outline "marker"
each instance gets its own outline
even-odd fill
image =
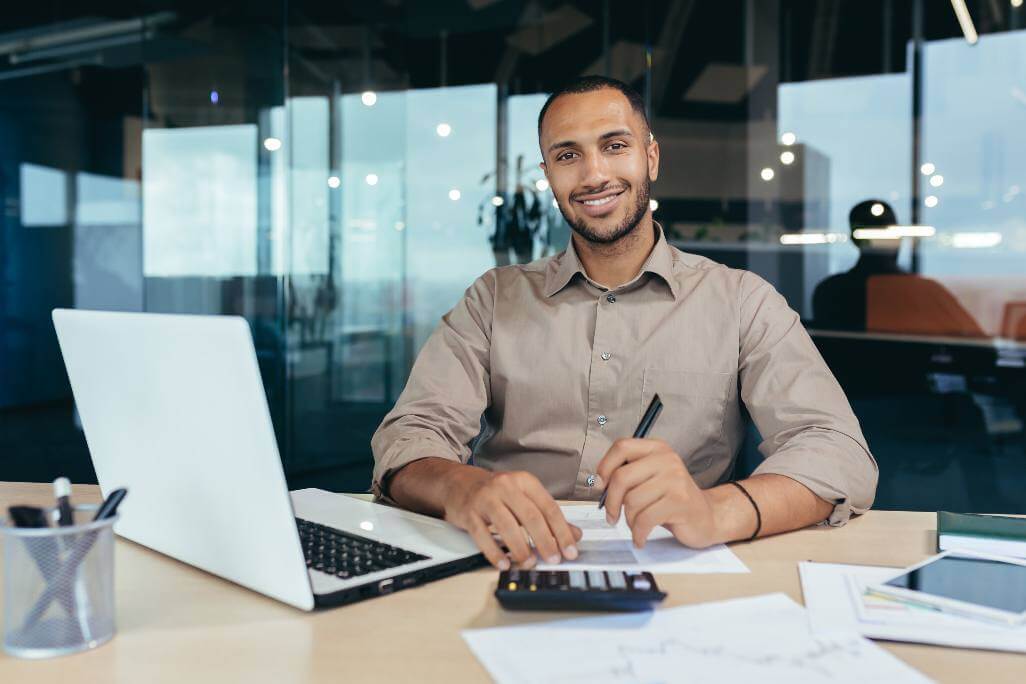
[[[642,439],[646,437],[654,424],[662,409],[663,405],[657,393],[653,398],[640,421],[633,435],[634,439]],[[606,498],[608,491],[608,482],[606,488],[601,494],[598,505],[598,510],[604,508]]]
[[[27,528],[39,528],[48,527],[47,518],[42,508],[31,506],[12,506],[8,508],[9,516],[16,527]]]
[[[74,524],[72,507],[70,502],[71,488],[71,482],[65,477],[58,477],[53,483],[54,492],[57,503],[59,517],[58,522],[59,526],[69,526]]]

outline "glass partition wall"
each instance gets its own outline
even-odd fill
[[[881,468],[880,508],[1026,511],[1026,382],[1026,230],[1022,141],[1026,111],[1026,10],[1009,1],[968,1],[964,27],[947,0],[643,0],[637,3],[527,0],[328,3],[309,0],[192,3],[146,0],[17,6],[0,20],[0,466],[0,480],[93,479],[49,317],[52,307],[239,315],[249,320],[289,484],[358,492],[369,485],[371,434],[401,391],[418,349],[477,275],[494,266],[522,263],[562,251],[570,235],[538,166],[537,115],[548,92],[578,74],[601,73],[628,81],[643,94],[662,153],[661,178],[652,186],[654,214],[675,246],[767,277],[797,311],[851,399]],[[755,430],[736,465],[742,473],[758,460]]]

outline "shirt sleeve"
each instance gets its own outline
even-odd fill
[[[865,513],[873,503],[878,479],[878,466],[870,452],[857,420],[844,393],[802,325],[798,316],[775,289],[759,276],[746,272],[741,280],[739,372],[742,398],[763,438],[759,450],[765,459],[753,474],[773,473],[786,476],[804,485],[821,498],[833,504],[834,508],[827,522],[832,525],[842,525],[854,514]]]
[[[388,498],[386,484],[391,474],[413,461],[427,457],[437,457],[467,463],[471,454],[469,444],[479,432],[481,416],[490,402],[489,360],[491,327],[495,288],[495,271],[489,271],[474,282],[457,305],[444,316],[419,353],[404,390],[371,439],[374,462],[372,490],[377,497]]]

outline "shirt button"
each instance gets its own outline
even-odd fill
[[[615,303],[616,301],[616,296],[613,294],[608,294],[606,298],[608,303]]]
[[[607,418],[605,415],[601,415],[597,417],[597,422],[600,426],[604,426],[607,422]]]
[[[596,482],[596,477],[594,474],[590,474],[587,478],[586,480],[586,484],[589,488],[594,486]]]
[[[603,352],[601,355],[602,360],[607,361],[611,358],[611,354],[608,352]]]

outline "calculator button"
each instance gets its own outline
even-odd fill
[[[569,580],[571,588],[582,590],[587,590],[587,585],[584,571],[569,571]]]
[[[627,589],[626,579],[624,574],[620,572],[609,572],[608,575],[610,587],[614,589]]]
[[[593,588],[606,589],[607,585],[605,579],[605,573],[601,571],[588,571],[587,573],[589,585]]]

